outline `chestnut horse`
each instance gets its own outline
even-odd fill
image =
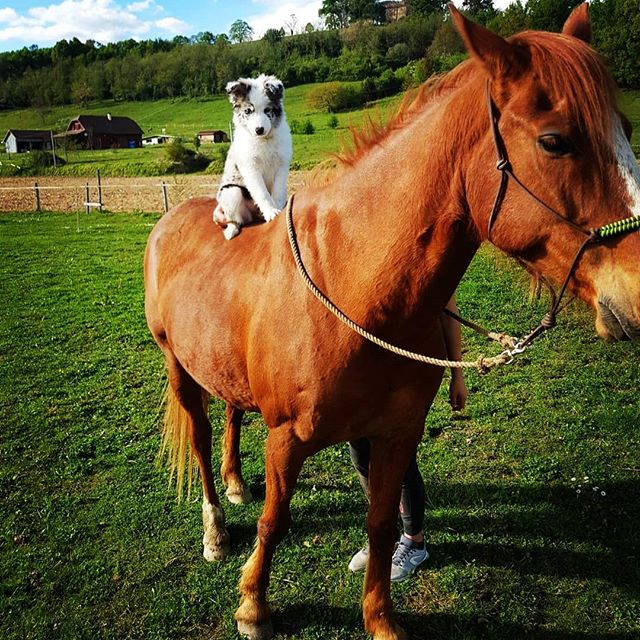
[[[640,213],[640,173],[625,135],[612,81],[599,55],[588,44],[590,28],[585,4],[569,17],[562,34],[526,32],[506,40],[473,23],[451,8],[453,19],[472,58],[418,94],[386,127],[371,128],[357,136],[355,149],[327,181],[298,190],[293,207],[297,239],[306,266],[318,287],[354,320],[381,338],[417,352],[443,357],[445,350],[439,317],[482,241],[492,215],[491,242],[547,281],[560,284],[570,272],[567,289],[595,309],[597,333],[606,340],[637,337],[640,330],[640,239],[637,233],[614,237],[589,246],[571,267],[584,236],[579,232]],[[310,294],[297,271],[287,237],[285,215],[267,225],[248,228],[228,243],[210,218],[216,200],[202,197],[180,204],[161,219],[150,235],[145,260],[146,312],[151,332],[166,357],[170,386],[166,431],[174,463],[182,471],[187,438],[199,465],[204,490],[203,511],[205,557],[224,558],[229,542],[211,470],[211,428],[205,408],[208,393],[227,401],[230,436],[236,439],[242,410],[260,411],[269,429],[265,449],[266,495],[254,552],[245,565],[239,587],[241,600],[235,616],[240,632],[254,639],[269,638],[272,632],[267,593],[273,553],[289,527],[291,497],[304,460],[328,445],[364,437],[371,441],[369,531],[370,554],[362,598],[365,628],[377,640],[406,637],[394,620],[390,595],[390,566],[402,477],[423,432],[426,416],[441,381],[443,369],[407,360],[372,345],[338,321]],[[501,179],[495,166],[497,144],[507,152],[514,175],[562,216],[553,215],[511,180],[506,183],[497,217],[491,213]],[[229,463],[222,466],[234,500],[246,498],[243,483]],[[499,140],[495,143],[485,102],[488,81]]]

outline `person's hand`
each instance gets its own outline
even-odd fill
[[[454,411],[462,411],[465,407],[468,395],[468,391],[465,384],[464,378],[460,369],[457,369],[452,372],[452,376],[449,388],[449,399],[451,406]]]

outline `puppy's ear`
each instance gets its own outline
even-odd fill
[[[235,105],[242,101],[246,98],[248,94],[250,89],[249,85],[241,80],[238,80],[227,83],[226,87],[226,91],[229,97],[230,102]]]
[[[284,92],[284,85],[278,78],[272,77],[265,81],[265,90],[270,100],[274,101],[278,101],[282,100]]]

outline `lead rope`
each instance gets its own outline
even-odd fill
[[[367,340],[386,350],[409,359],[436,366],[450,368],[475,368],[481,373],[487,373],[496,366],[510,363],[516,353],[520,352],[515,344],[514,349],[507,349],[497,356],[487,357],[482,355],[473,361],[460,361],[436,358],[413,352],[391,344],[375,336],[352,320],[326,297],[315,284],[309,275],[302,261],[293,223],[293,207],[294,193],[289,198],[286,207],[286,218],[288,237],[294,259],[298,270],[309,290],[329,311],[348,327]],[[512,347],[515,340],[511,339]]]

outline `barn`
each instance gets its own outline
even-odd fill
[[[52,150],[52,131],[48,130],[25,130],[9,129],[6,134],[3,141],[7,153],[20,153],[35,150]]]
[[[137,148],[142,147],[142,130],[134,120],[125,116],[114,116],[107,114],[106,116],[86,115],[80,115],[69,123],[65,134],[67,138],[74,140],[79,147],[90,149]]]
[[[215,143],[228,142],[229,138],[225,132],[221,130],[206,130],[198,132],[197,137],[201,142],[211,143]]]

